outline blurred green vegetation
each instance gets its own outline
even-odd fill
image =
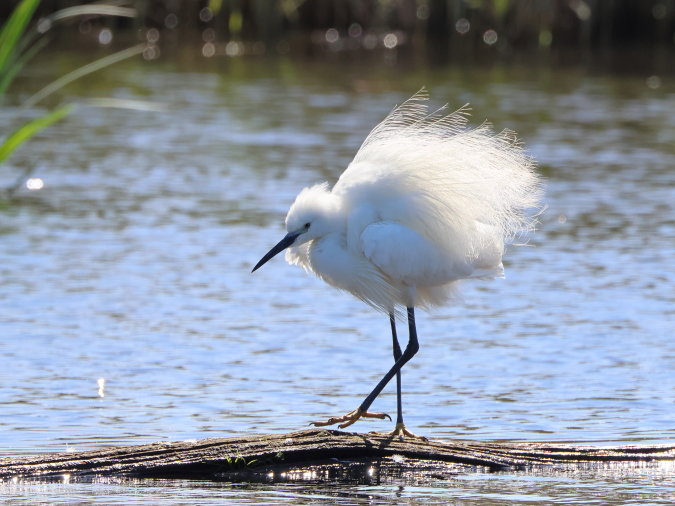
[[[675,46],[675,0],[189,0],[110,0],[110,4],[133,6],[139,14],[135,20],[106,20],[118,28],[152,28],[164,32],[201,35],[206,43],[241,41],[260,44],[254,48],[239,47],[251,52],[269,52],[305,49],[313,45],[327,45],[336,50],[431,46],[436,53],[445,54],[454,50],[490,46],[501,53],[546,48],[574,48],[584,51],[637,47],[644,49]],[[43,0],[37,14],[42,15],[81,3],[77,0]],[[7,18],[12,2],[0,5],[0,19]],[[234,46],[230,46],[230,53],[239,50]]]
[[[105,5],[80,5],[68,7],[52,12],[47,17],[42,17],[31,27],[35,15],[41,0],[19,0],[0,27],[0,103],[4,102],[5,96],[12,84],[23,68],[49,41],[47,34],[53,25],[65,20],[86,16],[119,16],[134,17],[136,12],[131,9]],[[40,111],[25,117],[21,114],[17,115],[15,125],[3,125],[3,130],[7,131],[3,137],[0,132],[0,164],[6,161],[16,149],[46,128],[68,116],[74,108],[74,104],[64,104],[47,111]],[[25,111],[70,82],[122,60],[141,53],[145,48],[146,44],[139,44],[135,46],[105,57],[71,71],[50,83],[23,101],[21,108]],[[30,168],[23,170],[13,186],[2,189],[3,197],[10,197],[30,175]]]

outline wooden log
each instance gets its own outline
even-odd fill
[[[91,480],[100,477],[135,477],[206,479],[230,481],[295,481],[308,480],[370,483],[404,479],[420,482],[447,477],[460,472],[515,471],[594,469],[658,466],[675,461],[675,445],[635,446],[583,446],[531,443],[501,443],[466,441],[427,441],[412,439],[401,441],[373,433],[364,434],[312,429],[292,433],[209,439],[180,442],[163,442],[76,453],[47,454],[31,457],[0,458],[0,479],[51,480]]]

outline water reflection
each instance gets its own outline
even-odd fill
[[[440,480],[434,485],[347,485],[337,486],[327,483],[315,483],[308,487],[296,483],[275,485],[243,483],[234,484],[180,480],[142,480],[111,478],[95,478],[89,483],[53,483],[33,484],[19,481],[0,485],[0,492],[14,504],[30,504],[36,496],[51,504],[70,504],[78,500],[99,504],[145,504],[149,501],[176,504],[194,503],[205,504],[254,504],[258,505],[299,504],[355,504],[386,505],[395,503],[446,504],[459,501],[463,504],[495,505],[516,502],[523,504],[566,503],[585,504],[600,503],[609,505],[620,504],[665,504],[670,502],[675,492],[672,480],[672,470],[637,469],[624,474],[614,470],[532,474],[490,473],[459,474],[451,479]]]

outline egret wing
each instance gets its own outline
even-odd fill
[[[366,226],[361,235],[361,246],[364,256],[396,283],[411,286],[435,286],[470,277],[474,268],[464,258],[456,257],[450,252],[408,227],[399,223],[387,221],[382,221]]]
[[[485,234],[475,224],[481,223],[487,226],[493,236],[490,241],[503,242],[532,228],[536,217],[526,211],[538,208],[540,195],[539,181],[534,169],[534,163],[510,131],[495,133],[487,122],[474,129],[467,129],[467,107],[449,114],[427,111],[427,93],[423,90],[390,113],[367,137],[352,162],[340,177],[332,190],[360,220],[350,220],[348,233],[352,242],[359,237],[365,226],[377,220],[397,222],[436,242],[457,257],[472,260],[480,256]],[[375,219],[369,221],[364,218],[369,214]]]

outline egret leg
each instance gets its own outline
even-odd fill
[[[385,435],[392,438],[397,437],[401,440],[403,440],[405,436],[413,438],[426,440],[424,436],[419,436],[409,431],[404,425],[402,413],[402,404],[401,371],[399,370],[396,374],[397,388],[397,417],[395,429],[391,432]],[[393,353],[395,361],[398,361],[402,354],[397,336],[394,313],[390,311],[390,322],[392,333],[393,349]]]
[[[401,355],[396,361],[394,365],[385,375],[366,398],[359,408],[362,412],[367,410],[391,379],[400,372],[401,368],[418,352],[419,346],[415,324],[414,307],[407,308],[409,335],[409,340],[405,349]]]
[[[395,320],[395,316],[393,312],[389,313],[392,336],[392,340],[393,354],[395,362],[399,360],[402,354],[402,353],[397,336]],[[403,424],[402,411],[402,403],[401,374],[400,370],[396,373],[397,391],[397,425]]]
[[[403,422],[402,409],[401,371],[399,370],[396,374],[397,388],[397,417],[395,429],[390,433],[385,435],[392,437],[397,437],[402,441],[406,436],[408,437],[427,440],[425,437],[416,435],[408,430]],[[394,313],[389,313],[392,333],[393,349],[393,353],[395,361],[398,361],[402,354],[397,336]]]
[[[357,409],[341,417],[335,417],[323,422],[313,422],[314,425],[319,426],[331,425],[336,423],[340,423],[339,428],[344,428],[351,425],[361,418],[384,418],[389,416],[382,413],[369,413],[368,409],[387,384],[395,375],[399,374],[401,369],[417,352],[419,348],[415,323],[414,308],[409,306],[407,309],[409,333],[409,340],[405,349],[390,370],[389,370]],[[398,422],[392,435],[402,437],[403,435],[416,436],[408,431],[403,424]]]

